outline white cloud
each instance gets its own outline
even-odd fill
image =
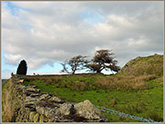
[[[11,73],[5,72],[7,73],[2,73],[2,79],[9,79],[11,77]]]
[[[17,54],[19,55],[15,55],[9,54],[10,55],[5,54],[4,57],[7,61],[8,59],[8,62],[6,63],[11,64],[17,65],[17,60],[18,62],[21,58],[21,55]]]
[[[63,61],[77,55],[82,55],[93,56],[94,53],[98,48],[103,49],[112,49],[116,55],[116,59],[119,60],[119,64],[122,65],[130,59],[137,56],[153,53],[163,53],[163,2],[100,2],[60,2],[55,1],[53,2],[12,2],[17,8],[14,16],[5,2],[2,5],[2,39],[3,43],[2,50],[10,54],[4,56],[8,63],[13,64],[19,63],[20,59],[25,59],[28,63],[28,67],[31,69],[36,69],[41,67],[45,64],[53,65],[51,63]]]

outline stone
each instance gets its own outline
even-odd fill
[[[39,122],[44,122],[44,116],[42,114],[39,119]]]
[[[89,122],[93,122],[106,121],[107,119],[105,115],[100,112],[100,110],[95,107],[89,100],[73,105],[69,103],[67,103],[54,95],[53,95],[49,93],[41,92],[41,90],[37,89],[36,90],[36,86],[26,86],[20,83],[17,84],[18,81],[19,83],[20,77],[15,77],[15,75],[12,79],[11,84],[12,82],[11,88],[10,88],[12,92],[10,93],[12,101],[11,103],[13,115],[14,116],[12,122],[85,122],[85,121]]]
[[[36,102],[40,100],[37,98],[32,97],[28,96],[27,96],[25,100],[25,106],[27,107],[33,105],[35,105]]]
[[[51,98],[51,96],[47,93],[45,93],[40,96],[40,100],[45,100]]]
[[[45,111],[44,109],[45,113],[45,116],[50,119],[53,119],[55,115],[56,116],[58,114],[55,108],[54,109],[52,108],[45,107]],[[55,114],[55,112],[56,112],[56,113]]]
[[[44,115],[45,115],[45,108],[40,106],[36,106],[36,110],[39,114]]]
[[[38,113],[36,112],[30,112],[29,118],[32,123],[34,119],[34,116]]]
[[[37,112],[34,117],[33,123],[34,122],[38,122],[39,120],[39,114]]]
[[[105,122],[107,121],[107,117],[102,113],[101,112],[101,111],[94,106],[89,100],[85,100],[84,102],[80,102],[80,103],[74,105],[75,111],[76,109],[76,114],[78,114],[83,117],[90,120],[94,120],[100,122],[102,121]]]
[[[53,118],[52,119],[56,116],[64,115],[68,115],[73,114],[74,109],[72,105],[68,103],[60,104],[59,106],[58,103],[56,107],[55,104],[52,103],[51,107],[50,105],[44,107],[42,104],[44,103],[41,103],[36,106],[36,111],[40,114],[45,116],[49,118]],[[46,102],[45,103],[46,105]]]
[[[60,105],[60,108],[58,108],[61,114],[64,115],[72,115],[74,113],[74,109],[73,105],[72,105],[68,103],[64,103]]]
[[[32,85],[31,87],[36,89],[38,87],[36,85]]]
[[[28,87],[26,90],[31,92],[40,93],[42,91],[40,89],[36,89],[31,87]]]
[[[55,96],[53,96],[48,99],[50,101],[61,102],[62,100]]]
[[[41,95],[37,93],[32,93],[34,94],[30,94],[30,97],[39,97]]]

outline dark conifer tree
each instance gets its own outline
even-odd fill
[[[26,75],[27,71],[27,65],[25,60],[22,60],[19,65],[17,69],[17,74],[24,75]]]

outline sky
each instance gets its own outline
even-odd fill
[[[97,50],[104,49],[112,50],[115,54],[115,60],[117,60],[120,67],[122,67],[130,60],[140,56],[147,56],[155,54],[163,54],[163,22],[164,24],[163,16],[164,14],[163,1],[137,1],[139,2],[131,1],[117,1],[119,2],[111,1],[55,1],[51,2],[27,1],[14,2],[6,1],[2,1],[1,12],[1,22],[2,20],[1,29],[2,33],[1,44],[1,78],[10,78],[11,72],[15,73],[20,62],[23,58],[27,63],[28,69],[27,74],[31,74],[35,73],[40,74],[59,74],[62,69],[61,63],[75,56],[79,55],[88,56],[88,59],[92,58]],[[104,72],[105,73],[111,73],[109,72]]]

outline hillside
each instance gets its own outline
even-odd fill
[[[125,65],[119,72],[120,74],[129,75],[133,75],[137,76],[142,75],[150,75],[163,76],[163,55],[160,55],[157,54],[153,55],[145,57],[138,57],[132,60],[131,60],[127,63]]]
[[[120,71],[120,72],[114,75],[91,74],[91,73],[87,74],[65,75],[53,75],[21,76],[24,80],[24,85],[27,87],[31,86],[35,86],[43,92],[50,93],[67,102],[71,102],[78,103],[88,99],[92,104],[104,107],[131,115],[142,117],[156,121],[163,121],[163,55],[152,55],[154,56],[142,57],[138,57],[134,59],[129,61]],[[10,101],[10,92],[11,82],[7,82],[3,87],[2,102],[3,102],[2,115],[6,115],[1,118],[6,121],[7,117],[11,119],[12,114],[8,114],[10,110],[8,108]],[[107,113],[104,112],[108,118],[108,122],[142,122],[139,120],[125,117]]]

